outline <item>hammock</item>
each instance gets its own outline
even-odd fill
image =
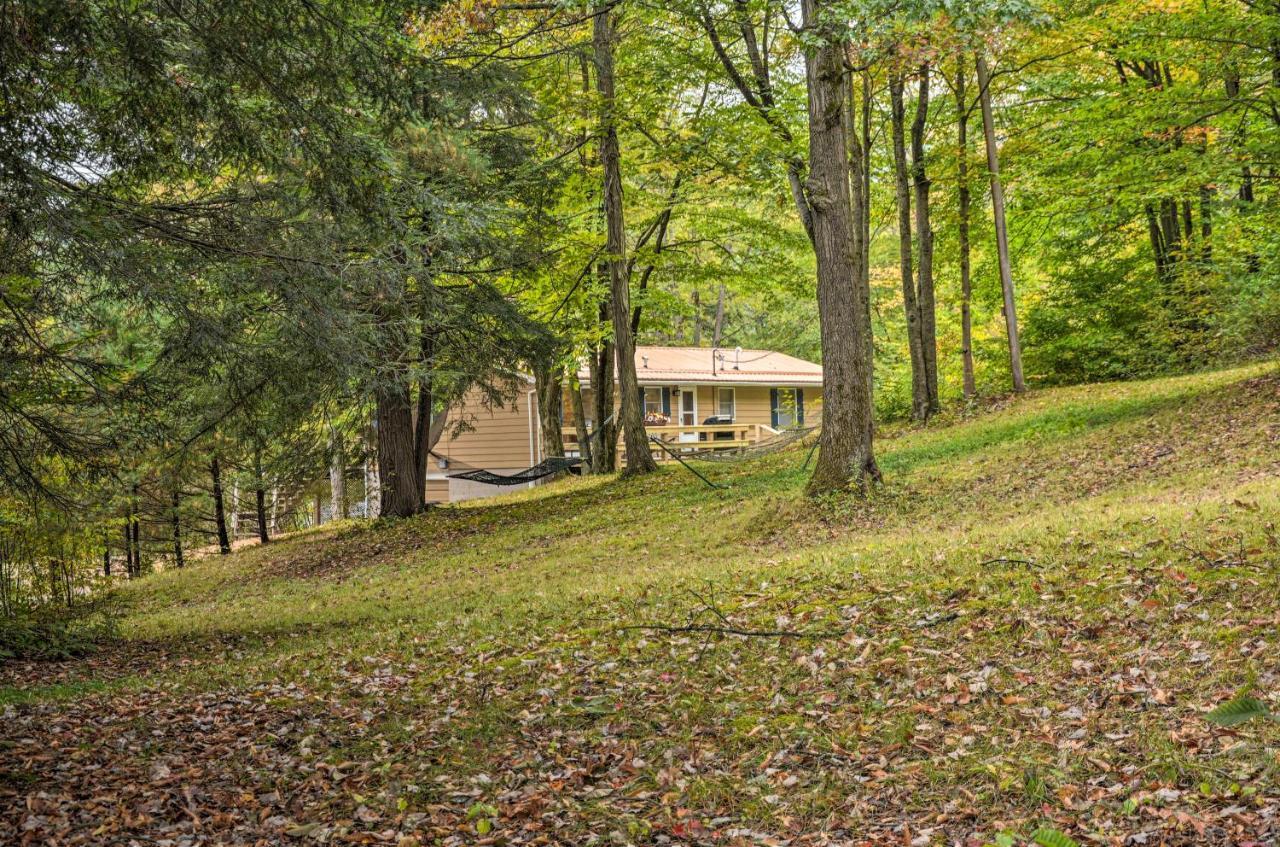
[[[730,449],[718,449],[710,448],[678,453],[683,458],[719,462],[730,462],[743,461],[773,453],[803,439],[816,430],[818,426],[812,426],[785,430],[767,439],[750,446]],[[679,442],[670,446],[679,447]]]
[[[449,479],[460,479],[498,486],[509,486],[527,483],[568,470],[581,464],[581,459],[575,458],[551,457],[527,469],[511,475],[504,475],[481,469],[448,475]]]

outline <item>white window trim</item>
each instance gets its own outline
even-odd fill
[[[715,389],[715,413],[717,417],[722,416],[721,397],[721,392],[727,391],[731,393],[731,400],[732,414],[729,416],[732,422],[736,422],[736,386],[720,386]]]

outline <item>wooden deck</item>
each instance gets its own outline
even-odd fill
[[[660,463],[675,461],[670,453],[687,454],[705,450],[734,450],[748,447],[762,440],[777,435],[778,431],[767,425],[755,423],[735,423],[729,424],[680,426],[676,425],[646,426],[646,434],[660,440],[667,450],[651,443],[651,449],[655,460]],[[565,432],[564,440],[566,455],[578,455],[578,446],[576,432]],[[619,442],[617,448],[617,467],[625,466],[625,453],[619,430]]]

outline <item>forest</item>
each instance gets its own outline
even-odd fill
[[[1274,358],[1280,335],[1280,9],[1278,0],[341,0],[18,1],[0,6],[0,660],[0,705],[111,696],[180,665],[256,660],[212,684],[301,710],[304,695],[263,689],[270,662],[293,662],[289,685],[339,669],[381,699],[400,689],[352,656],[312,669],[334,629],[369,627],[370,655],[428,641],[440,686],[450,676],[447,626],[487,628],[476,661],[541,662],[561,636],[610,663],[609,637],[676,638],[669,657],[761,706],[773,650],[826,678],[813,633],[840,630],[827,656],[886,643],[855,628],[894,589],[904,608],[891,641],[965,652],[996,633],[980,626],[950,640],[946,631],[1009,602],[1021,629],[1000,630],[1004,650],[1024,632],[1102,632],[1119,604],[1181,620],[1135,561],[1167,554],[1153,573],[1201,573],[1228,635],[1182,635],[1176,668],[1211,644],[1239,650],[1217,676],[1187,682],[1216,717],[1197,734],[1267,716],[1276,642],[1240,647],[1243,629],[1274,618],[1277,397]],[[550,837],[510,823],[512,796],[441,775],[438,798],[395,793],[411,776],[361,770],[353,806],[307,824],[300,799],[220,829],[212,783],[176,799],[167,843],[275,843],[274,838],[360,843],[897,843],[901,844],[1268,843],[1280,833],[1275,730],[1250,722],[1231,763],[1132,765],[1173,775],[1144,794],[1107,794],[1150,827],[1084,819],[1085,786],[1035,758],[974,770],[1025,793],[1021,812],[973,798],[913,808],[903,785],[879,799],[902,818],[843,830],[815,784],[804,808],[729,799],[746,782],[687,788],[700,756],[737,755],[690,740],[685,776],[670,752],[647,792],[680,792],[680,812],[581,796]],[[687,473],[654,453],[636,346],[775,351],[821,365],[821,401],[796,445],[762,461]],[[433,504],[429,488],[440,445],[496,409],[524,409],[526,381],[536,397],[537,456],[572,457],[548,485],[490,505]],[[160,834],[155,807],[103,834],[40,823],[39,767],[0,752],[0,831],[27,843],[123,843]],[[483,737],[526,764],[534,753],[480,723],[420,742],[465,771]],[[911,748],[931,705],[897,714],[889,697],[861,718],[889,748]],[[821,598],[868,590],[832,570],[857,543],[881,555],[866,579],[919,581],[841,605]],[[565,697],[565,737],[538,745],[605,743],[572,736],[620,694],[604,682]],[[867,747],[830,734],[822,751],[767,753],[779,783]],[[997,662],[969,657],[975,677],[946,670],[945,698],[994,696]],[[1084,494],[1101,497],[1077,528],[1024,523]],[[611,577],[561,534],[585,533],[582,545],[653,567]],[[548,627],[525,659],[500,627],[527,613]],[[489,695],[440,689],[422,703],[479,716]],[[498,713],[551,684],[540,671],[492,695]],[[1195,492],[1226,510],[1219,522],[1160,510]],[[1146,659],[1110,708],[1147,709]],[[1099,558],[1040,572],[1074,543],[1089,556],[1120,556],[1129,583]],[[857,765],[867,786],[896,773],[892,754]],[[881,662],[875,686],[921,657],[906,648]],[[1221,823],[1158,792],[1203,793]],[[1107,664],[1086,645],[1068,665],[1082,678]],[[0,737],[36,736],[6,705]],[[698,542],[723,545],[738,564],[722,573]],[[954,530],[968,565],[951,565],[959,548],[922,553]],[[580,590],[581,620],[545,596]],[[724,721],[684,703],[672,724]],[[803,683],[819,711],[844,689]],[[689,557],[688,571],[670,572],[662,548]],[[981,536],[981,515],[999,515],[1003,535]],[[771,583],[750,552],[786,571]],[[335,743],[332,767],[363,754]],[[966,777],[941,770],[934,784],[962,787]],[[253,732],[283,733],[274,710]],[[1152,735],[1177,746],[1180,731],[1161,724]],[[525,595],[489,574],[506,566]],[[1125,499],[1111,485],[1149,485]],[[1007,688],[1006,708],[1030,701]]]

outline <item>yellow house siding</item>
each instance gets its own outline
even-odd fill
[[[492,470],[525,468],[535,463],[537,446],[535,397],[522,386],[514,399],[505,401],[503,406],[484,407],[484,394],[475,390],[467,393],[460,408],[451,413],[444,432],[436,446],[434,453],[449,459],[449,471],[479,468]],[[470,428],[454,436],[453,428],[459,419],[469,422]],[[439,470],[434,458],[429,464],[429,471]]]

